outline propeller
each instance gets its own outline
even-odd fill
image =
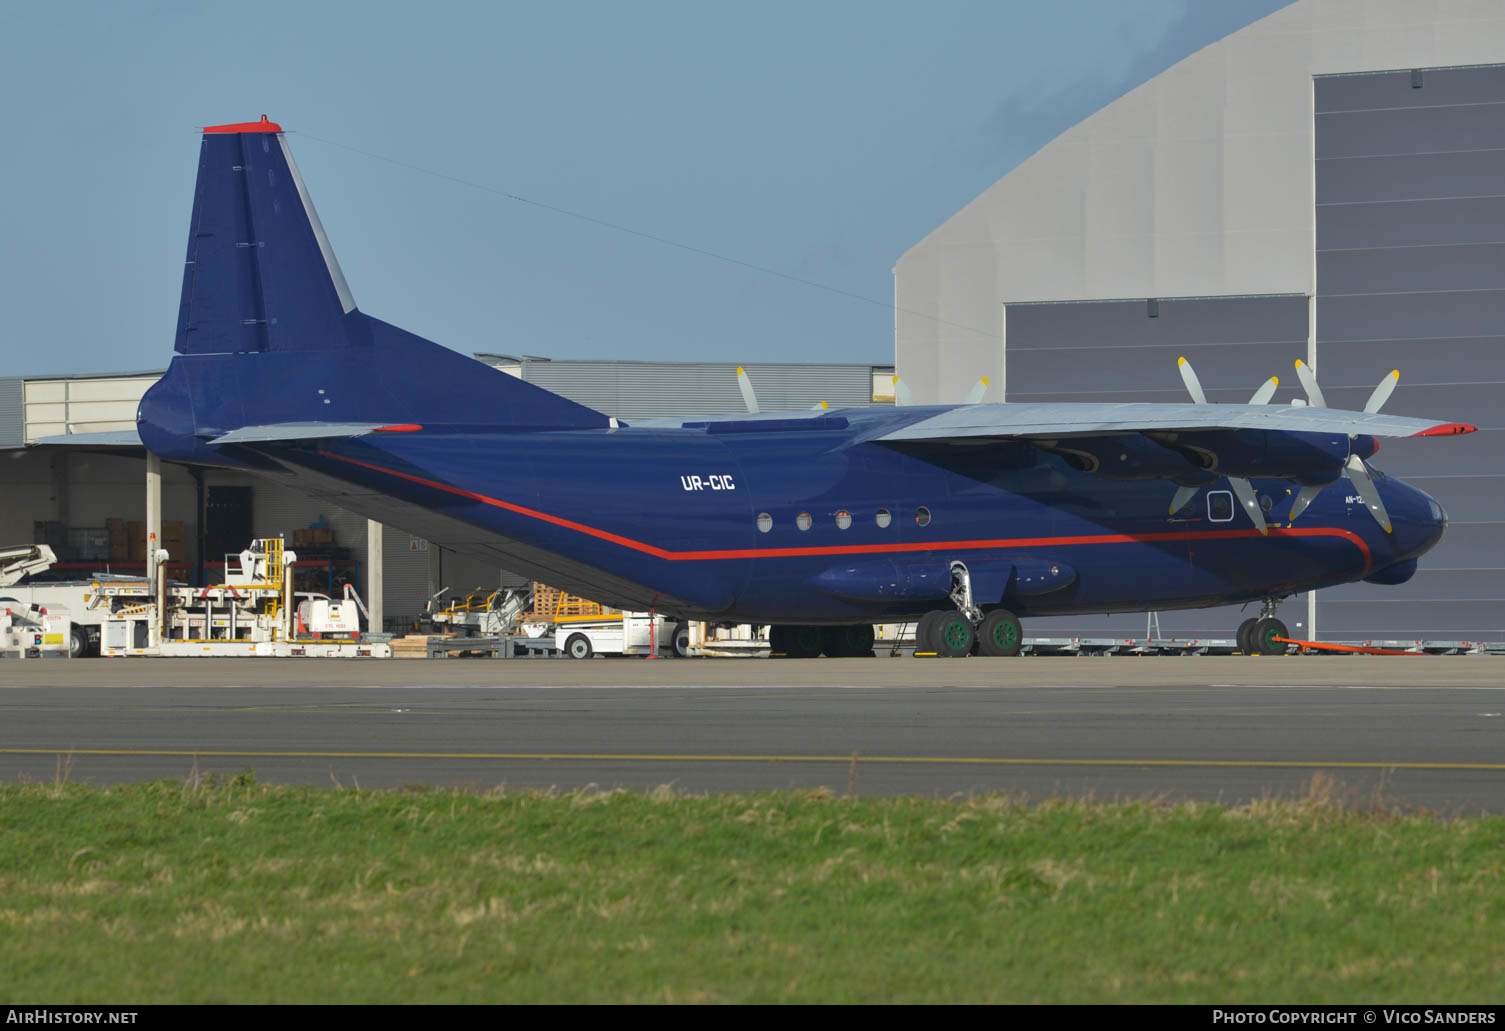
[[[972,405],[981,404],[989,384],[989,379],[985,376],[980,378],[978,382],[970,390],[964,403],[968,405]]]
[[[1298,358],[1295,363],[1295,368],[1300,382],[1307,396],[1307,404],[1312,407],[1323,408],[1327,407],[1325,398],[1318,384],[1315,374],[1307,364]]]
[[[1258,531],[1263,535],[1268,535],[1268,527],[1256,493],[1249,480],[1241,477],[1227,477],[1231,488]]]
[[[1268,535],[1268,527],[1255,490],[1247,478],[1227,476],[1231,488],[1258,531],[1263,535]],[[1192,401],[1197,404],[1208,404],[1202,385],[1190,362],[1183,356],[1178,359],[1178,369]],[[1257,389],[1248,404],[1265,405],[1273,395],[1278,385],[1278,378],[1272,377]],[[1178,489],[1173,497],[1170,511],[1173,514],[1189,502],[1199,488],[1182,486]]]
[[[1279,383],[1278,377],[1273,376],[1259,387],[1251,397],[1248,403],[1250,405],[1265,405],[1270,401]]]
[[[1356,455],[1350,455],[1345,468],[1345,474],[1350,481],[1376,521],[1386,533],[1392,533],[1392,524],[1378,491],[1369,475],[1362,459]]]
[[[1399,370],[1392,370],[1392,372],[1383,378],[1376,387],[1365,405],[1363,411],[1368,414],[1376,414],[1391,396],[1399,380]]]
[[[1201,488],[1195,486],[1182,486],[1177,489],[1173,497],[1169,512],[1173,515],[1187,505]]]
[[[1207,400],[1199,379],[1188,360],[1183,356],[1178,359],[1178,369],[1184,384],[1193,402],[1197,404],[1208,404]]]
[[[758,414],[760,410],[752,384],[744,368],[739,366],[736,373],[739,387],[748,412],[752,414]]]
[[[1315,485],[1311,486],[1303,486],[1298,493],[1292,504],[1287,520],[1293,522],[1300,515],[1324,488],[1324,485]]]
[[[1355,489],[1376,521],[1386,533],[1392,532],[1392,525],[1386,509],[1362,459],[1356,455],[1350,455],[1344,467],[1344,474],[1353,484]],[[1393,393],[1399,380],[1399,370],[1392,370],[1375,387],[1362,410],[1368,414],[1377,414]],[[1325,407],[1325,401],[1312,370],[1301,361],[1297,359],[1296,370],[1307,393],[1309,404],[1314,407]],[[1286,520],[1294,522],[1322,490],[1323,486],[1305,486],[1298,492]]]
[[[896,406],[911,406],[915,403],[913,394],[897,375],[893,377],[893,382]]]

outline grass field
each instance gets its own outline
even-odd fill
[[[1046,1002],[1498,1002],[1505,982],[1505,821],[1352,811],[1330,801],[1323,781],[1307,801],[1242,806],[1021,802],[994,796],[960,800],[852,799],[817,793],[680,797],[672,793],[386,792],[261,786],[248,774],[227,782],[156,783],[103,789],[60,783],[0,785],[0,997],[9,1002],[916,1002],[937,1001]]]

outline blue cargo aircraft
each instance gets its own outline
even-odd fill
[[[700,620],[771,624],[775,652],[803,656],[871,653],[874,623],[918,620],[918,648],[946,655],[1014,655],[1021,645],[1020,617],[1161,610],[1263,601],[1262,615],[1238,629],[1244,651],[1283,652],[1275,603],[1291,594],[1348,582],[1402,583],[1445,532],[1446,515],[1430,496],[1369,466],[1380,437],[1463,434],[1475,427],[1379,414],[1397,376],[1385,377],[1363,412],[1328,409],[1309,367],[1296,363],[1308,402],[1268,406],[1274,379],[1244,405],[1207,403],[1190,365],[1181,365],[1191,404],[978,404],[730,414],[725,417],[621,422],[376,319],[357,308],[278,124],[263,119],[204,130],[172,366],[139,404],[138,436],[164,460],[251,470],[371,518],[604,603]]]

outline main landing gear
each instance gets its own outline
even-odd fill
[[[1276,638],[1289,638],[1289,633],[1285,624],[1274,615],[1280,599],[1271,597],[1263,602],[1260,616],[1243,621],[1236,632],[1238,651],[1247,655],[1285,655],[1289,646]]]
[[[1011,656],[1019,654],[1022,644],[1022,629],[1016,616],[1007,610],[997,609],[985,613],[975,604],[969,573],[965,564],[958,561],[951,564],[952,585],[948,596],[954,608],[934,610],[921,616],[916,625],[915,648],[916,653],[955,657],[977,654],[988,656]],[[793,658],[871,656],[874,642],[873,629],[868,623],[848,626],[772,626],[769,632],[771,655]]]
[[[1018,655],[1022,644],[1022,630],[1019,620],[1008,610],[996,609],[984,614],[976,604],[972,592],[969,573],[964,563],[958,561],[951,564],[952,586],[949,597],[955,609],[932,611],[921,617],[916,627],[915,650],[920,653],[928,652],[945,657],[959,657],[971,654],[1000,657]]]
[[[775,656],[794,658],[814,658],[823,654],[829,657],[871,657],[875,635],[871,623],[840,626],[771,626],[769,636],[771,653]]]

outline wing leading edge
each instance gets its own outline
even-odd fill
[[[1390,438],[1474,433],[1474,425],[1390,415],[1305,406],[1163,403],[1009,403],[963,406],[938,412],[877,436],[878,441],[945,441],[982,438],[1050,438],[1150,432],[1188,432],[1251,429],[1304,433],[1338,433]]]

